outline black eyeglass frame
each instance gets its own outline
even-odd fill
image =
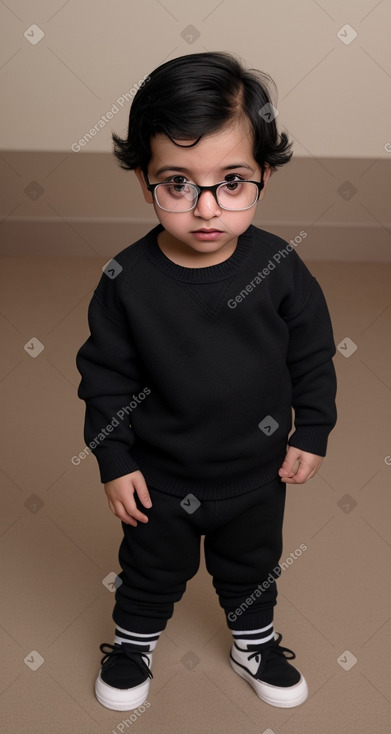
[[[237,182],[248,183],[255,184],[258,188],[258,194],[257,198],[251,206],[244,209],[228,209],[220,205],[217,198],[217,191],[220,186],[236,182],[235,180],[231,181],[223,181],[211,186],[200,186],[191,182],[184,182],[185,185],[187,183],[197,190],[197,197],[192,207],[184,211],[168,210],[164,209],[158,202],[156,197],[155,190],[159,185],[166,184],[175,184],[175,182],[161,182],[150,184],[147,173],[143,172],[144,177],[147,188],[153,195],[157,206],[165,211],[169,211],[171,213],[184,213],[193,210],[197,205],[201,194],[205,191],[210,191],[213,195],[218,206],[220,208],[226,211],[245,211],[253,207],[258,203],[261,192],[264,187],[264,173],[262,168],[262,173],[261,182],[238,179]],[[178,185],[182,185],[179,182]]]

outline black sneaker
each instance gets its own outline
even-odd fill
[[[230,662],[233,669],[253,687],[259,697],[264,701],[274,706],[288,708],[300,705],[308,698],[308,687],[304,678],[298,670],[287,661],[296,657],[295,653],[287,648],[279,646],[283,635],[279,634],[270,643],[260,647],[249,645],[245,649],[241,648],[234,642],[230,655]]]
[[[145,701],[148,695],[150,680],[153,676],[151,671],[152,655],[148,648],[136,649],[134,645],[125,643],[112,645],[105,643],[100,644],[100,650],[105,654],[101,661],[102,666],[95,684],[95,694],[98,701],[107,708],[120,711],[125,711],[135,709]]]

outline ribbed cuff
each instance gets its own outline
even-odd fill
[[[119,477],[133,472],[139,470],[139,466],[132,458],[129,452],[125,451],[117,451],[109,452],[105,450],[100,452],[93,452],[98,462],[100,473],[101,482],[106,483]]]
[[[328,429],[313,427],[298,427],[289,439],[287,444],[307,452],[318,455],[323,457],[326,456],[329,431]]]

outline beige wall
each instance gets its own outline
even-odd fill
[[[312,244],[307,240],[302,253],[312,258],[334,259],[389,260],[390,256],[389,165],[391,158],[391,61],[389,37],[391,2],[374,0],[278,0],[271,2],[252,0],[191,0],[115,0],[49,1],[14,0],[0,5],[1,46],[0,63],[2,110],[0,171],[2,180],[1,205],[3,252],[23,254],[27,248],[33,252],[111,255],[156,221],[152,211],[142,202],[132,174],[125,174],[116,167],[111,154],[111,131],[125,132],[130,102],[121,103],[121,98],[157,65],[178,55],[207,50],[228,50],[240,56],[248,65],[268,71],[278,85],[278,124],[293,137],[295,159],[275,176],[255,222],[289,239],[305,228],[312,228]],[[90,129],[112,109],[112,118],[87,142]],[[102,224],[112,226],[111,235],[101,241]],[[52,241],[44,241],[50,224]]]

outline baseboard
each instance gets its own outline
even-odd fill
[[[60,219],[40,218],[9,219],[3,222],[1,228],[2,236],[1,255],[6,256],[14,256],[19,257],[27,255],[41,256],[100,257],[109,259],[121,250],[135,242],[157,224],[156,220],[92,219],[78,218]],[[254,224],[281,237],[294,245],[295,249],[304,261],[325,261],[391,262],[390,232],[383,226],[326,223],[320,224],[289,222],[261,221],[255,220]]]

